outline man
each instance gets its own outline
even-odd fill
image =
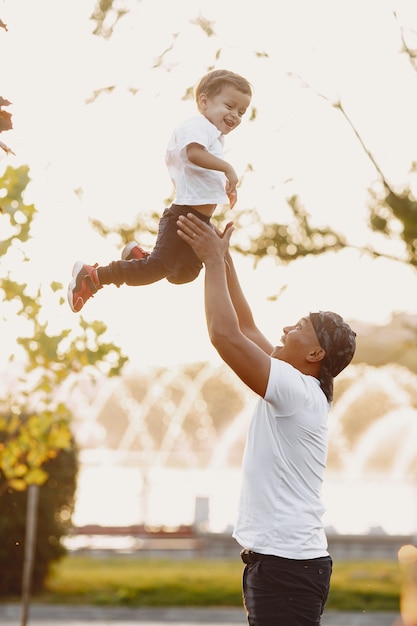
[[[251,421],[243,461],[242,487],[238,517],[233,535],[243,548],[241,556],[246,565],[243,576],[243,595],[249,626],[319,626],[329,591],[332,566],[321,518],[324,511],[320,495],[327,454],[327,416],[333,396],[333,379],[351,362],[355,349],[355,334],[339,315],[329,312],[311,313],[292,326],[284,327],[280,345],[274,347],[258,329],[241,288],[228,248],[233,228],[230,223],[221,234],[189,214],[178,219],[178,235],[191,246],[205,267],[205,305],[208,330],[211,341],[221,357],[231,368],[260,398]]]

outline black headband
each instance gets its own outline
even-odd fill
[[[356,334],[344,320],[341,316],[335,313],[327,311],[318,311],[320,312],[310,313],[310,319],[313,325],[321,347],[325,350],[326,354],[321,364],[320,377],[319,377],[321,388],[330,402],[333,398],[333,378],[337,376],[352,360],[356,346]]]

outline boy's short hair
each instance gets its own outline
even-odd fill
[[[213,70],[201,78],[197,86],[195,93],[195,97],[197,102],[200,95],[204,93],[209,97],[217,95],[226,86],[232,86],[242,93],[252,97],[252,89],[250,83],[243,77],[237,74],[227,70]]]

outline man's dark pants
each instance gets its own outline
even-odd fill
[[[320,626],[321,618],[329,593],[332,568],[332,560],[330,556],[307,560],[299,560],[289,559],[268,555],[263,555],[246,550],[242,550],[241,557],[246,566],[243,575],[243,592],[244,602],[250,626]]]

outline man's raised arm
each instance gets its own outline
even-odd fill
[[[250,322],[251,316],[250,309],[242,292],[232,263],[229,278],[231,293],[226,279],[225,262],[229,242],[233,229],[231,225],[225,231],[222,237],[218,236],[211,227],[190,213],[187,217],[181,215],[178,221],[178,235],[189,244],[205,266],[205,313],[210,340],[222,359],[229,365],[248,387],[263,397],[267,386],[270,368],[270,357],[265,352],[265,348],[251,338],[246,336],[240,326],[239,314],[246,319],[245,324],[252,329],[254,335],[255,324]],[[258,338],[262,337],[258,330]]]

